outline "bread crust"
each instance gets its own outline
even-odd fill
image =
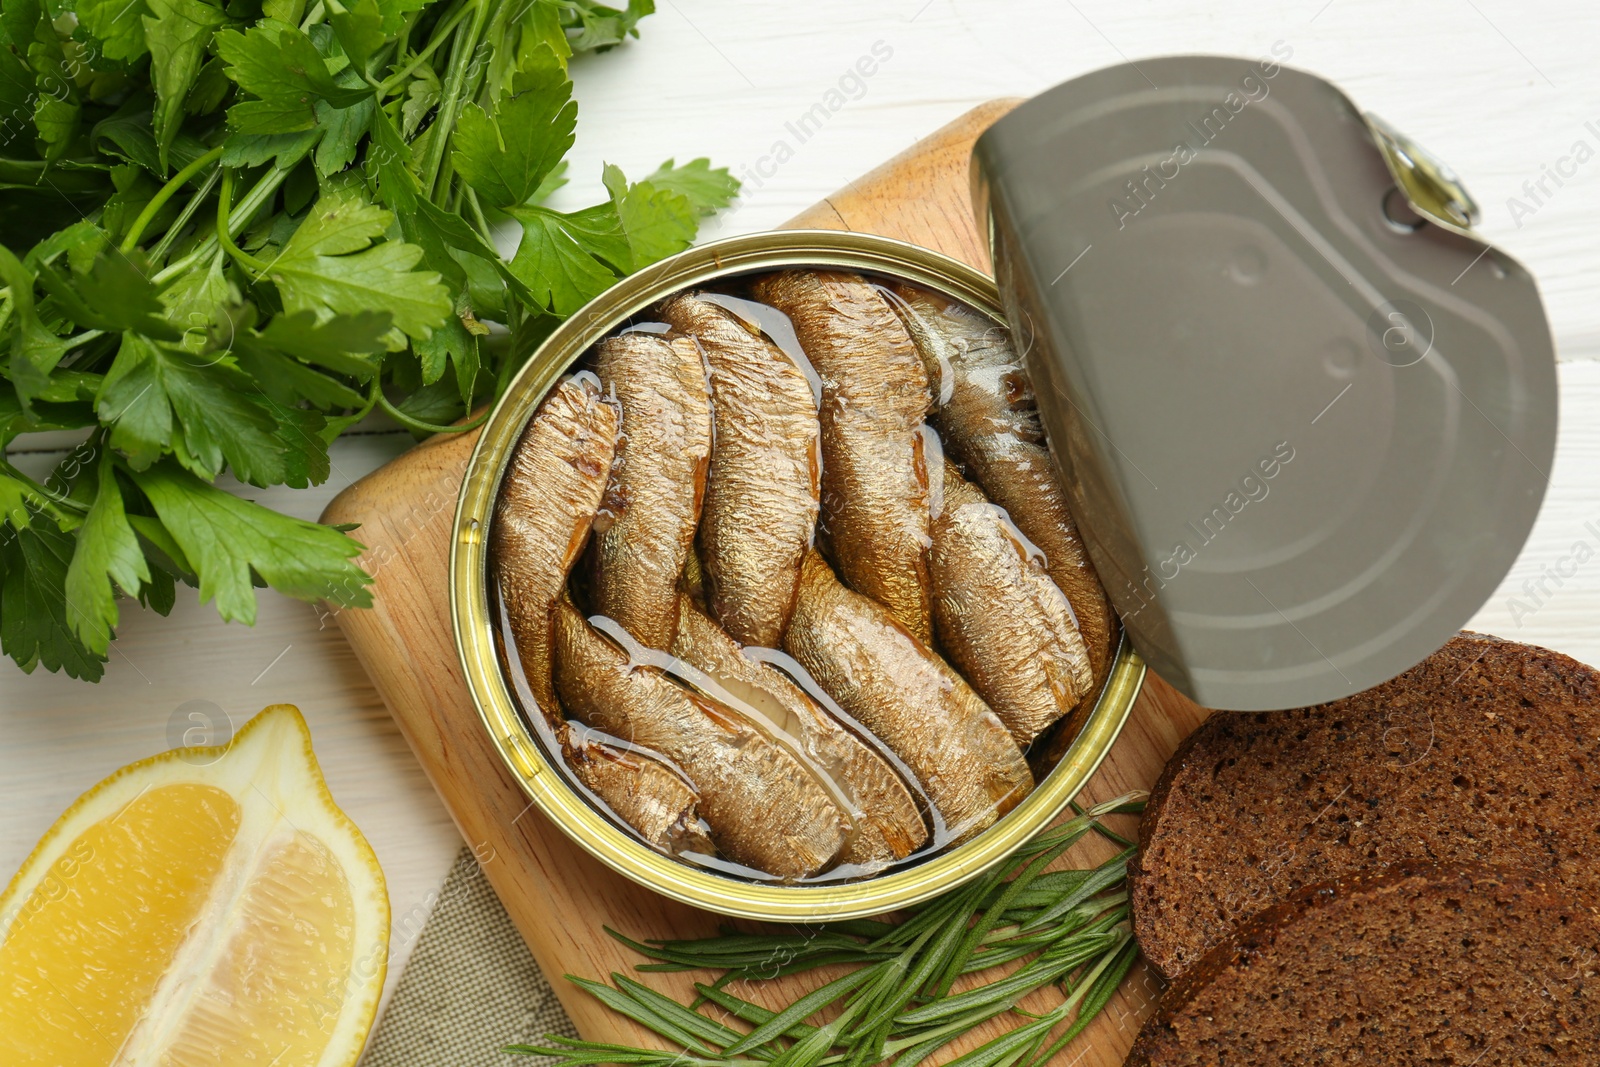
[[[1581,856],[1600,813],[1600,673],[1556,652],[1484,635],[1463,633],[1415,668],[1365,693],[1311,708],[1264,714],[1217,712],[1180,745],[1152,791],[1140,829],[1140,850],[1128,871],[1135,932],[1149,962],[1167,979],[1175,979],[1242,921],[1308,883],[1326,881],[1366,867],[1418,860],[1490,864],[1550,871],[1581,891],[1600,889],[1600,862]]]
[[[1558,921],[1544,926],[1575,962],[1570,973],[1550,973],[1546,985],[1529,993],[1537,1004],[1559,984],[1574,1002],[1592,998],[1596,965],[1600,960],[1600,919],[1546,874],[1485,866],[1449,867],[1402,861],[1386,868],[1363,871],[1329,882],[1306,886],[1245,922],[1231,939],[1216,946],[1169,987],[1137,1037],[1124,1067],[1161,1067],[1178,1062],[1254,1064],[1247,1049],[1234,1047],[1211,1049],[1211,1040],[1184,1037],[1185,1021],[1210,1023],[1222,1013],[1197,1003],[1218,981],[1230,981],[1237,988],[1272,976],[1281,942],[1286,952],[1304,951],[1301,924],[1321,918],[1339,921],[1384,893],[1396,893],[1410,905],[1413,924],[1452,916],[1452,894],[1492,896],[1496,908],[1539,912]],[[1513,1056],[1508,1062],[1578,1062],[1592,1053],[1600,1023],[1591,1009],[1579,1013],[1590,1033],[1575,1033],[1558,1016],[1553,1025],[1565,1047],[1553,1049],[1537,1035],[1526,1039],[1538,1047],[1532,1059]],[[1380,1025],[1399,1027],[1387,1016],[1399,1006],[1368,997],[1363,1004]],[[1502,974],[1483,974],[1483,986],[1515,996],[1519,989]],[[1330,990],[1338,976],[1319,971],[1306,976],[1319,995]],[[1422,1005],[1437,991],[1429,988],[1430,973],[1413,971]],[[1241,1004],[1231,1025],[1258,1029],[1263,1020],[1247,1018],[1249,1007]],[[1480,935],[1487,941],[1492,933],[1470,929],[1440,931],[1441,939]],[[1530,1032],[1526,1014],[1500,1041],[1511,1041]],[[1332,1056],[1339,1051],[1336,1037],[1321,1050]],[[1476,1056],[1467,1052],[1458,1062],[1476,1062]],[[1426,1062],[1456,1063],[1455,1057]],[[1287,1056],[1280,1062],[1304,1062]],[[1504,956],[1516,956],[1515,945]],[[1502,1051],[1517,1053],[1514,1045]],[[1392,1057],[1381,1062],[1403,1062]]]

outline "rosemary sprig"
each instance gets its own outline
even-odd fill
[[[950,1062],[950,1067],[1041,1067],[1084,1030],[1109,1000],[1137,957],[1124,881],[1132,843],[1099,822],[1104,815],[1142,812],[1144,794],[1131,794],[1077,813],[1077,817],[1043,832],[992,871],[902,914],[898,921],[857,920],[810,927],[793,933],[725,931],[719,936],[685,941],[634,941],[608,928],[607,933],[652,961],[636,967],[641,972],[699,970],[718,972],[714,981],[696,983],[697,998],[686,1006],[622,974],[612,974],[610,984],[566,976],[601,1002],[668,1040],[675,1052],[545,1035],[543,1044],[507,1046],[505,1052],[556,1057],[557,1067],[617,1064],[633,1067],[865,1067],[893,1060],[895,1067],[913,1067],[990,1019],[1013,1014],[1019,1025]],[[736,995],[727,988],[733,982],[762,982],[820,967],[844,965],[850,970],[777,1012]],[[1118,854],[1092,870],[1046,870],[1091,831],[1124,847]],[[1040,1015],[1018,1008],[1023,999],[1053,984],[1061,989],[1061,1003]],[[697,1010],[706,1004],[721,1010],[721,1018],[749,1023],[749,1030],[736,1029]],[[956,983],[968,975],[982,975],[978,982]]]

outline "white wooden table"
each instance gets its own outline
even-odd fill
[[[559,206],[577,207],[599,198],[602,160],[638,177],[669,156],[709,155],[748,180],[742,202],[708,229],[709,237],[772,227],[985,98],[1032,94],[1073,76],[1123,60],[1177,52],[1265,55],[1276,43],[1293,50],[1290,63],[1326,76],[1454,166],[1485,207],[1481,231],[1528,264],[1540,278],[1561,356],[1562,418],[1557,457],[1540,521],[1512,574],[1471,625],[1600,663],[1600,306],[1593,293],[1600,266],[1600,69],[1593,61],[1600,9],[1584,2],[1328,0],[1264,4],[1106,0],[920,0],[741,3],[736,0],[658,0],[660,11],[643,24],[644,40],[573,65],[581,111],[570,186],[558,194]],[[294,702],[306,713],[332,792],[371,840],[387,873],[395,918],[391,989],[460,841],[337,629],[322,625],[316,608],[264,592],[257,626],[224,625],[186,589],[172,617],[163,620],[128,606],[105,680],[97,686],[0,665],[0,877],[17,868],[39,835],[79,793],[122,764],[168,747],[169,723],[187,701],[211,701],[237,726],[267,703]],[[251,491],[263,503],[314,518],[338,490],[408,447],[404,433],[376,432],[339,440],[328,485],[306,491]],[[820,128],[802,140],[790,125],[834,90],[845,99]],[[49,440],[18,442],[17,465],[41,473],[60,457]],[[850,74],[860,56],[881,59],[870,79]]]

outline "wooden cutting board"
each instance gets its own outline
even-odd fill
[[[368,548],[361,561],[373,577],[374,608],[339,612],[338,621],[432,782],[582,1035],[592,1040],[661,1045],[653,1034],[610,1012],[560,978],[565,974],[599,978],[641,962],[600,930],[606,924],[637,939],[704,936],[727,920],[654,894],[599,864],[534,809],[494,752],[471,702],[452,639],[447,580],[449,536],[462,474],[477,434],[436,436],[350,487],[329,505],[323,521],[361,524],[357,536]],[[873,232],[929,247],[988,270],[988,256],[969,209],[968,159],[974,138],[1016,102],[997,101],[980,106],[791,221],[790,226]],[[1206,714],[1151,674],[1116,746],[1085,792],[1095,802],[1152,785],[1170,753]],[[1095,1067],[1118,1066],[1159,990],[1152,976],[1136,968],[1104,1014],[1058,1061]],[[736,991],[747,998],[778,1007],[827,979],[815,973]],[[650,985],[679,998],[701,974],[649,975]],[[1108,857],[1109,845],[1087,840],[1066,859],[1082,865]],[[1011,1027],[1001,1020],[945,1051],[945,1060]],[[1026,1006],[1039,1011],[1057,1001],[1048,991]]]

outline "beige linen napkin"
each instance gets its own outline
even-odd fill
[[[361,1062],[361,1067],[540,1067],[547,1059],[504,1054],[500,1049],[511,1043],[536,1043],[546,1033],[578,1035],[468,848],[464,848],[455,862],[375,1034]]]

